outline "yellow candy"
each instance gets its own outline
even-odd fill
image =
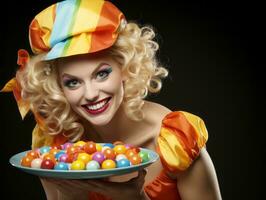
[[[87,143],[83,141],[79,141],[75,143],[74,142],[74,146],[80,146],[81,147],[85,145]]]
[[[91,160],[91,156],[89,154],[85,153],[79,153],[77,159],[78,160],[82,161],[86,164]]]
[[[111,160],[112,159],[108,159],[104,161],[103,161],[102,165],[102,169],[109,169],[116,168],[116,164],[115,161]]]
[[[70,170],[84,170],[85,168],[85,163],[84,162],[80,160],[77,160],[72,163],[70,168],[72,169]]]
[[[97,143],[96,146],[96,150],[100,152],[102,150],[102,146],[101,145]]]
[[[125,153],[127,150],[125,146],[123,145],[116,145],[113,149],[116,153],[117,154],[125,154]]]

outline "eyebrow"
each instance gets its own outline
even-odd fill
[[[98,69],[104,65],[109,65],[109,66],[111,65],[105,62],[101,62],[103,63],[99,63],[95,69],[93,70],[91,74],[94,75],[92,74],[96,74],[95,73]],[[62,75],[62,79],[63,78],[67,76],[71,78],[75,78],[78,79],[78,77],[67,73],[65,73]]]

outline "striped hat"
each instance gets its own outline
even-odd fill
[[[113,45],[118,35],[120,24],[124,26],[125,24],[125,18],[122,12],[110,2],[102,0],[65,0],[50,6],[39,13],[32,21],[29,28],[29,38],[32,51],[37,54],[46,52],[48,53],[44,60],[49,60],[61,57],[96,52],[107,48]]]

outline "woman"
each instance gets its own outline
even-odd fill
[[[153,40],[155,35],[151,27],[140,27],[135,23],[127,23],[121,11],[108,1],[98,0],[67,0],[52,5],[41,12],[34,18],[30,25],[30,42],[32,49],[36,56],[29,59],[28,55],[24,50],[19,51],[19,63],[21,67],[16,76],[2,91],[8,91],[13,90],[23,118],[30,109],[35,116],[37,124],[33,131],[32,148],[36,148],[46,145],[59,145],[68,141],[89,140],[97,142],[112,142],[119,141],[159,151],[160,161],[137,174],[129,174],[102,180],[69,180],[40,178],[46,193],[47,199],[198,199],[211,200],[221,199],[217,178],[212,162],[205,148],[208,134],[203,121],[198,117],[190,113],[178,111],[172,111],[162,105],[143,100],[150,93],[160,92],[162,78],[167,76],[167,70],[158,63],[155,56],[159,45]]]

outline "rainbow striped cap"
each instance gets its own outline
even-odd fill
[[[29,30],[29,38],[32,51],[37,54],[48,52],[44,60],[48,60],[75,55],[96,52],[105,49],[113,45],[117,38],[121,26],[125,26],[125,18],[122,12],[110,2],[102,0],[64,0],[48,7],[35,16],[30,25]]]

